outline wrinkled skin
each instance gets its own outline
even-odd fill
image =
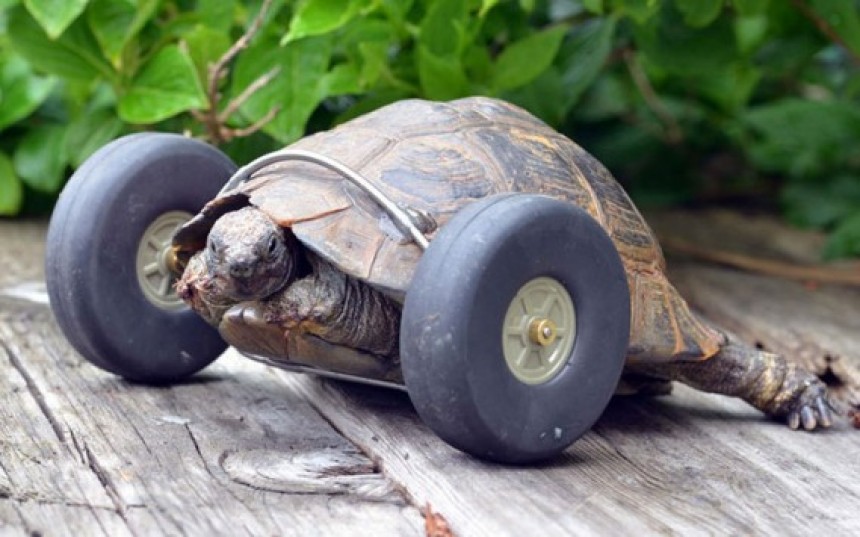
[[[258,209],[247,207],[220,217],[211,230],[207,247],[193,256],[177,286],[178,294],[209,322],[220,329],[228,340],[234,334],[250,347],[256,344],[263,354],[287,356],[291,349],[313,348],[310,357],[322,367],[328,353],[340,361],[339,370],[346,372],[343,361],[366,362],[351,373],[357,374],[374,368],[388,372],[399,363],[398,353],[400,305],[364,283],[347,276],[328,263],[302,248],[294,238]],[[761,351],[725,337],[723,345],[715,356],[701,361],[676,361],[664,363],[630,363],[625,371],[624,386],[634,392],[654,394],[668,393],[671,380],[681,381],[697,389],[741,398],[770,416],[786,420],[791,429],[812,429],[831,426],[832,411],[823,382],[815,376],[779,355]],[[312,335],[311,345],[300,339]]]
[[[221,291],[224,297],[236,302],[266,298],[286,286],[295,275],[297,262],[292,251],[295,241],[289,246],[284,230],[260,211],[250,206],[222,216],[212,227],[203,256],[207,272],[216,280],[222,283]]]
[[[267,349],[287,349],[292,337],[309,334],[332,344],[355,349],[380,357],[397,360],[400,306],[379,292],[339,271],[315,255],[302,249],[294,237],[256,208],[247,207],[220,217],[210,232],[206,248],[193,256],[177,286],[178,295],[211,324],[234,334],[238,325],[251,326],[258,330],[278,329],[283,342],[268,343]]]

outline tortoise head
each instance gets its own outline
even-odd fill
[[[290,241],[286,231],[263,212],[255,207],[250,206],[222,215],[214,224],[208,236],[204,257],[208,270],[213,277],[222,282],[224,295],[228,298],[239,301],[262,299],[282,289],[295,276],[297,251],[295,241]]]

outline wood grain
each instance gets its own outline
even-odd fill
[[[860,435],[842,423],[836,431],[816,435],[797,432],[766,420],[760,413],[740,402],[679,387],[677,395],[656,399],[616,398],[593,430],[572,446],[558,462],[534,468],[513,468],[480,462],[448,447],[421,423],[405,396],[396,397],[380,390],[276,373],[313,403],[341,432],[365,449],[380,465],[385,474],[403,485],[417,505],[429,502],[462,535],[527,535],[539,528],[542,535],[603,534],[775,534],[798,535],[827,530],[842,535],[860,527],[860,517],[851,506],[860,500],[860,471],[850,457],[835,462],[838,453],[856,453],[860,447]]]
[[[332,429],[310,406],[261,373],[262,366],[229,355],[192,382],[167,389],[133,385],[100,372],[69,351],[45,311],[0,321],[0,339],[8,373],[0,386],[7,399],[2,410],[2,467],[5,472],[6,497],[22,504],[78,506],[97,519],[105,534],[114,535],[113,526],[123,526],[130,534],[208,534],[236,530],[253,534],[306,535],[318,531],[329,534],[347,532],[357,524],[370,534],[413,535],[422,523],[420,515],[378,472],[374,464]],[[300,489],[294,479],[269,476],[274,485],[264,486],[252,479],[236,479],[269,464],[279,456],[284,460],[305,459],[304,471],[328,473],[327,480],[306,479]],[[334,456],[351,460],[352,466],[334,466],[325,462]],[[365,486],[332,487],[330,483],[362,481]],[[33,530],[49,530],[54,520],[40,518],[46,526],[32,526]],[[74,510],[57,510],[58,515],[76,516]],[[71,520],[58,527],[72,527]]]

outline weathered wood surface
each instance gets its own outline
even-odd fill
[[[140,387],[95,370],[68,346],[54,323],[39,285],[44,224],[2,223],[1,231],[4,268],[0,296],[0,416],[0,533],[31,535],[332,535],[416,535],[424,526],[420,513],[370,459],[336,431],[309,404],[257,364],[234,356],[220,361],[189,383],[167,388]]]
[[[860,534],[860,433],[844,423],[823,434],[794,433],[739,402],[678,387],[674,395],[653,399],[616,398],[596,427],[553,464],[529,468],[511,468],[480,462],[447,447],[420,423],[404,394],[298,376],[259,366],[230,352],[191,382],[163,389],[132,385],[90,367],[68,347],[53,322],[40,284],[44,223],[0,222],[0,360],[4,374],[0,376],[0,533],[27,535],[270,534],[299,535],[419,535],[424,532],[420,509],[427,503],[446,518],[457,535],[682,534]],[[855,328],[860,309],[854,290],[820,287],[813,293],[802,285],[765,278],[734,293],[732,282],[762,277],[686,261],[673,272],[700,307],[742,335],[779,350],[787,336],[778,332],[788,325],[799,340],[815,342],[840,363],[856,365],[860,334]],[[785,285],[799,285],[806,319],[793,320],[787,303],[752,325],[742,319],[763,306],[749,298],[755,288],[768,285],[773,296],[788,296]],[[844,351],[832,346],[841,337]]]

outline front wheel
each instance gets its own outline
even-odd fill
[[[619,380],[629,341],[630,299],[624,267],[611,239],[598,223],[583,210],[571,204],[539,195],[507,194],[482,199],[465,208],[443,227],[425,252],[406,295],[400,339],[403,374],[408,391],[420,417],[446,442],[475,456],[506,463],[529,463],[551,458],[564,450],[591,427],[605,408]]]
[[[65,187],[52,216],[47,239],[46,278],[52,309],[62,330],[74,348],[90,362],[103,369],[137,382],[159,383],[179,380],[205,367],[227,347],[216,331],[189,309],[175,295],[168,257],[173,232],[214,197],[236,168],[227,156],[207,144],[173,134],[145,133],[119,138],[96,151],[75,173]]]

